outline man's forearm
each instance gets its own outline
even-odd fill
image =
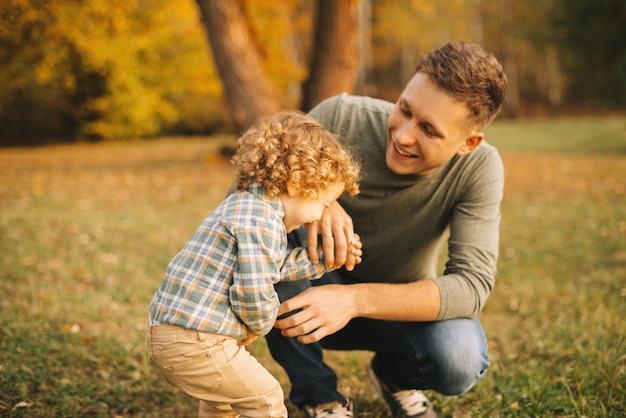
[[[441,299],[438,285],[432,280],[422,280],[416,282],[401,284],[379,283],[366,283],[351,285],[356,300],[357,312],[356,316],[382,320],[399,321],[431,321],[436,319],[439,313],[441,305]]]
[[[297,337],[300,342],[306,344],[315,342],[342,329],[354,317],[364,317],[373,319],[397,321],[431,321],[436,319],[440,309],[440,297],[438,285],[432,279],[406,284],[366,283],[348,285],[334,284],[315,286],[282,303],[278,312],[279,317],[288,313],[294,314],[275,322],[275,327],[282,330],[282,334],[287,337]]]

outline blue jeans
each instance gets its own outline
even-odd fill
[[[487,354],[487,343],[483,329],[478,319],[455,319],[432,322],[400,322],[355,318],[341,330],[313,344],[301,344],[294,338],[283,337],[278,329],[273,329],[266,337],[267,344],[273,357],[285,370],[292,384],[290,399],[296,406],[315,405],[345,398],[337,391],[337,374],[324,363],[322,349],[343,350],[367,350],[375,353],[371,365],[377,376],[395,391],[407,389],[429,389],[448,395],[458,395],[469,391],[485,373],[489,365]],[[275,287],[282,301],[288,299],[310,287],[332,283],[345,283],[336,270],[315,281],[280,282]]]

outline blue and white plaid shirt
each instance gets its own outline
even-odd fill
[[[246,191],[237,191],[229,195],[202,223],[181,251],[171,260],[160,288],[155,294],[150,305],[150,317],[153,323],[177,325],[187,329],[191,329],[239,338],[246,335],[248,331],[256,335],[266,335],[271,329],[275,321],[279,304],[273,285],[280,281],[318,278],[326,272],[323,264],[313,265],[310,261],[305,248],[288,249],[286,228],[283,222],[284,209],[279,198],[269,196],[260,185],[255,184]]]

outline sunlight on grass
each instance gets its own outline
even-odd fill
[[[212,208],[222,199],[232,179],[232,170],[218,152],[221,141],[164,139],[148,142],[0,149],[0,350],[0,416],[102,416],[177,417],[196,416],[196,402],[167,384],[147,359],[143,343],[143,327],[150,298],[159,285],[166,265]],[[626,161],[620,137],[594,149],[599,153],[589,154],[588,138],[623,128],[623,122],[610,119],[583,125],[558,121],[533,124],[511,123],[493,127],[513,138],[542,133],[541,141],[502,147],[507,176],[501,235],[501,252],[497,285],[481,317],[489,338],[492,367],[486,377],[466,395],[456,398],[429,393],[443,416],[547,417],[551,416],[622,417],[626,400],[626,339],[623,319],[626,315]],[[371,352],[327,353],[326,359],[339,373],[341,391],[355,399],[358,417],[386,417],[386,411],[368,381],[367,372]],[[289,382],[280,367],[273,361],[263,340],[256,341],[250,349],[280,381],[288,394]],[[291,417],[303,416],[288,403]],[[571,142],[556,136],[556,132],[568,134]]]
[[[626,153],[626,117],[617,115],[610,118],[593,118],[589,117],[569,118],[554,118],[512,121],[499,119],[485,129],[487,141],[497,146],[501,152],[537,152],[560,153],[598,153],[602,154],[617,153]]]

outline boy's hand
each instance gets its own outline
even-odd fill
[[[246,346],[250,344],[256,340],[257,338],[258,340],[258,336],[248,333],[246,337],[238,344],[241,346]]]
[[[349,246],[349,250],[350,254],[354,256],[355,265],[356,264],[360,264],[362,261],[362,257],[363,253],[362,248],[363,246],[359,235],[355,233],[354,235],[354,239],[350,242]]]

